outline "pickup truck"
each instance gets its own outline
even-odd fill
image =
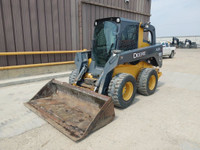
[[[173,58],[176,53],[175,49],[176,51],[176,47],[170,47],[170,44],[168,42],[164,42],[162,43],[163,49],[163,57],[169,56],[167,57],[172,58]]]

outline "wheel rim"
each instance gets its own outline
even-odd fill
[[[156,79],[155,75],[151,75],[151,77],[150,77],[148,86],[150,90],[153,90],[155,87],[156,83]]]
[[[133,94],[134,88],[132,83],[130,82],[126,82],[126,83],[123,88],[122,93],[123,99],[126,101],[128,101],[131,97]]]

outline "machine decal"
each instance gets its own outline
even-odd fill
[[[144,52],[134,53],[133,54],[133,58],[135,59],[136,58],[141,57],[146,55],[146,51],[142,51]]]

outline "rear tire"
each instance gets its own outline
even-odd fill
[[[172,51],[169,57],[169,58],[173,58],[174,56],[174,51]]]
[[[131,105],[133,101],[137,90],[137,86],[135,78],[132,75],[124,73],[123,73],[116,75],[111,81],[109,85],[108,91],[108,95],[112,98],[113,101],[115,106],[122,108],[125,108]]]
[[[69,76],[69,83],[72,84],[74,83],[76,78],[78,75],[78,70],[76,69],[72,71]]]
[[[157,71],[156,73],[155,69],[150,68],[146,68],[142,70],[141,70],[138,76],[137,81],[138,93],[139,93],[146,96],[153,94],[155,91],[157,86],[158,78]]]

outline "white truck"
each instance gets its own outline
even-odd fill
[[[175,49],[176,51],[176,47],[170,47],[170,44],[168,42],[164,42],[162,43],[163,49],[163,57],[169,56],[167,57],[172,58],[173,58],[176,53]]]

